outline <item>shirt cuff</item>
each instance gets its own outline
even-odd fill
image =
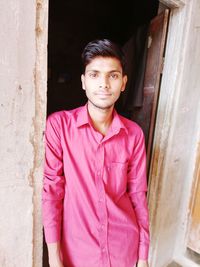
[[[44,227],[44,232],[46,243],[55,243],[59,241],[60,241],[60,229],[57,228],[59,227],[46,227],[45,229]]]
[[[140,244],[139,249],[138,258],[141,260],[148,260],[149,248],[149,246],[147,245],[143,245],[145,244],[141,245]]]

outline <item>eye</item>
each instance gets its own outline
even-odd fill
[[[89,75],[90,78],[97,78],[98,76],[97,72],[90,72]]]
[[[113,80],[118,79],[119,75],[116,73],[111,73],[110,76],[110,78],[115,79]]]

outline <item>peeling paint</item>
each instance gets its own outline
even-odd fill
[[[43,177],[43,160],[44,156],[43,145],[43,135],[45,126],[46,116],[46,106],[47,76],[47,60],[48,20],[48,0],[36,0],[36,5],[36,63],[34,71],[35,97],[35,115],[32,121],[34,129],[34,136],[31,137],[31,141],[34,149],[34,160],[32,172],[29,177],[34,177],[34,187],[33,204],[34,202],[33,218],[34,222],[33,227],[33,267],[38,267],[42,265],[42,255],[43,251],[42,247],[43,243],[42,227],[41,218],[41,193]]]

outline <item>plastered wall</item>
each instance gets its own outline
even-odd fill
[[[37,1],[29,0],[10,0],[6,1],[0,1],[0,23],[1,27],[0,36],[0,122],[1,126],[0,131],[0,266],[5,267],[22,267],[41,266],[42,246],[42,235],[40,217],[40,192],[42,180],[41,174],[42,164],[42,132],[44,128],[46,103],[45,101],[46,93],[46,64],[46,42],[47,20],[42,9],[47,13],[47,1],[41,1],[37,6]]]

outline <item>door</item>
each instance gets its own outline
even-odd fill
[[[144,132],[147,150],[147,169],[149,173],[150,160],[153,138],[156,116],[156,112],[158,103],[160,83],[161,79],[164,60],[164,55],[165,45],[167,33],[167,29],[169,14],[169,9],[165,9],[164,11],[154,18],[151,22],[149,26],[148,35],[148,49],[147,53],[146,66],[144,78],[144,91],[143,106],[140,108],[134,108],[133,115],[132,119],[138,123],[142,128]]]

